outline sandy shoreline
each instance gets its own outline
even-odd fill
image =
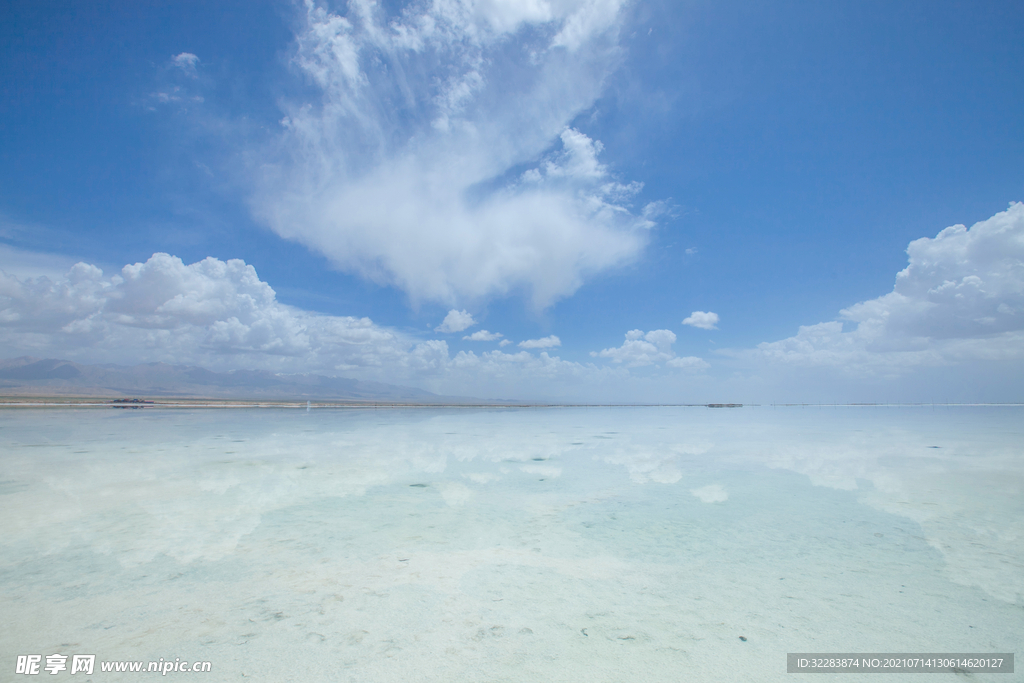
[[[370,409],[393,408],[500,408],[586,407],[718,407],[718,404],[584,404],[529,402],[415,402],[348,400],[344,399],[311,401],[299,399],[235,399],[176,397],[172,398],[139,397],[139,402],[119,401],[107,397],[55,396],[0,396],[0,408],[31,407],[102,407],[128,409],[153,408],[303,408],[365,408]]]
[[[127,409],[156,408],[305,408],[388,408],[437,407],[535,407],[543,404],[456,403],[417,403],[350,401],[341,400],[308,402],[304,400],[223,399],[185,398],[159,399],[145,399],[144,403],[115,402],[104,398],[70,397],[0,397],[0,408],[29,407],[103,407]]]
[[[95,407],[129,409],[154,408],[288,408],[301,409],[308,408],[323,409],[327,408],[378,409],[403,408],[556,408],[587,407],[600,408],[623,407],[686,407],[716,409],[754,407],[849,408],[891,408],[977,406],[1022,406],[1024,403],[773,403],[766,404],[704,403],[669,404],[662,403],[596,404],[541,402],[494,402],[480,401],[458,402],[416,402],[351,400],[343,399],[311,401],[299,399],[236,399],[193,397],[174,397],[164,398],[140,396],[137,403],[98,396],[0,396],[0,408],[49,407]]]

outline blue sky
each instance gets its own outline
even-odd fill
[[[673,401],[1019,400],[1024,356],[1024,208],[1010,204],[1024,199],[1024,47],[1014,31],[1024,17],[1020,3],[883,2],[626,2],[622,0],[439,0],[411,3],[354,1],[347,3],[8,3],[0,30],[0,270],[0,354],[70,358],[84,362],[183,362],[219,369],[250,368],[334,374],[419,386],[447,394],[574,400]]]

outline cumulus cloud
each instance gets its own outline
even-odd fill
[[[570,126],[573,119],[595,102],[622,53],[618,38],[625,0],[572,0],[524,2],[416,2],[397,12],[368,0],[352,0],[344,17],[307,0],[292,59],[295,70],[317,93],[310,100],[287,103],[279,138],[257,158],[252,205],[255,215],[277,233],[324,253],[337,267],[405,290],[413,300],[434,300],[451,304],[522,290],[538,308],[573,293],[588,275],[628,263],[646,246],[655,211],[635,210],[630,203],[642,186],[620,180],[599,160],[602,144]]]
[[[477,341],[494,341],[503,337],[504,335],[500,333],[493,333],[486,330],[481,330],[463,337],[464,340]]]
[[[546,348],[551,348],[560,346],[561,344],[560,338],[554,335],[551,335],[543,338],[532,340],[526,340],[519,343],[518,346],[525,349]]]
[[[573,386],[606,386],[625,377],[619,370],[564,360],[546,353],[460,352],[452,356],[445,340],[417,339],[364,318],[318,314],[282,304],[269,284],[260,280],[254,268],[240,260],[222,261],[212,257],[186,266],[179,258],[159,252],[145,262],[125,266],[117,275],[107,276],[93,264],[77,263],[62,277],[19,277],[0,270],[0,347],[8,354],[66,358],[88,363],[105,362],[127,364],[158,361],[199,365],[219,370],[247,369],[339,375],[421,386],[435,392],[497,398],[550,396],[557,390],[575,398]],[[455,310],[446,318],[452,325],[468,324],[469,313]]]
[[[452,309],[448,313],[440,325],[433,330],[437,332],[448,333],[459,332],[477,324],[472,315],[465,310],[459,310]]]
[[[696,371],[708,368],[709,364],[697,357],[676,357],[672,347],[678,337],[669,330],[655,330],[645,333],[637,328],[626,333],[623,346],[605,349],[599,352],[590,352],[592,357],[609,358],[628,367],[637,367],[663,363],[674,368]]]
[[[685,325],[688,325],[702,329],[709,330],[717,329],[717,325],[719,321],[719,317],[716,313],[712,312],[695,311],[681,322]]]
[[[908,245],[909,265],[897,275],[893,292],[840,311],[841,320],[800,327],[796,336],[760,345],[754,350],[729,354],[778,363],[817,366],[838,366],[857,371],[864,369],[900,374],[916,366],[945,365],[966,360],[1003,360],[1024,358],[1024,204],[1014,203],[1006,210],[972,226],[954,225],[943,230],[934,238],[919,238]],[[842,320],[855,326],[848,331]]]
[[[297,370],[305,368],[322,370],[381,365],[392,361],[415,362],[415,355],[407,352],[410,342],[364,318],[316,315],[280,304],[270,286],[259,279],[254,269],[240,260],[221,261],[211,258],[189,265],[168,254],[155,254],[146,262],[125,266],[118,275],[106,278],[98,267],[79,262],[60,280],[44,277],[20,279],[5,273],[0,274],[0,338],[5,348],[31,353],[122,362],[134,361],[203,362],[219,367],[229,358],[239,365]]]
[[[605,349],[599,352],[591,352],[591,356],[609,358],[618,363],[623,363],[631,367],[647,365],[667,361],[675,356],[670,346],[676,341],[676,335],[668,330],[654,330],[645,334],[642,330],[631,330],[625,334],[625,341],[621,347]]]

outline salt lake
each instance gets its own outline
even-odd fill
[[[12,680],[17,654],[95,654],[98,660],[209,660],[208,680],[311,681],[787,681],[786,652],[1013,652],[1024,637],[1024,407],[760,407],[725,409],[681,407],[318,409],[4,409],[0,414],[0,564],[2,680]],[[975,674],[970,680],[1018,681],[1021,674]],[[128,674],[100,673],[88,680],[138,680]],[[814,680],[848,680],[844,674],[822,674]]]

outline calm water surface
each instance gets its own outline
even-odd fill
[[[1024,640],[1024,414],[1020,407],[759,409],[625,408],[339,410],[7,409],[0,413],[0,644],[0,680],[13,680],[16,654],[97,654],[97,660],[205,660],[213,663],[206,680],[313,681],[784,681],[787,652],[1014,652]],[[1020,673],[970,680],[1021,681]],[[94,681],[123,680],[97,668]],[[961,680],[953,673],[929,675],[929,680]]]

